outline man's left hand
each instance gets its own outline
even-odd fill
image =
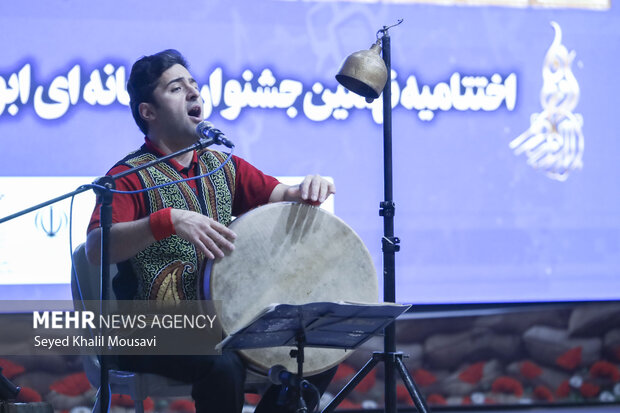
[[[279,184],[272,193],[270,198],[270,202],[287,201],[302,202],[317,206],[323,203],[328,197],[336,192],[335,184],[331,182],[319,175],[307,175],[299,185],[289,186]]]

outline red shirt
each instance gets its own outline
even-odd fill
[[[274,188],[279,183],[276,178],[265,174],[241,158],[233,155],[232,160],[235,164],[236,176],[232,215],[236,217],[253,208],[267,203]],[[133,221],[147,216],[144,193],[136,194],[114,194],[112,205],[112,223]],[[131,191],[144,189],[136,173],[131,174],[115,181],[116,189],[123,191]],[[173,159],[168,161],[179,173],[184,178],[195,177],[197,169],[197,155],[194,150],[191,164],[186,168]],[[88,232],[100,225],[99,217],[100,211],[100,203],[95,206],[88,228]],[[155,147],[147,137],[145,141],[146,149],[159,157],[165,155]],[[106,175],[114,175],[131,168],[124,165],[120,165],[112,168]],[[197,191],[196,180],[187,181],[193,190]]]

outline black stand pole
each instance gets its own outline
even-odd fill
[[[291,351],[291,356],[296,358],[297,364],[297,372],[296,389],[297,406],[296,413],[307,413],[307,406],[303,397],[302,391],[303,375],[303,366],[305,355],[304,357],[305,341],[305,335],[303,331],[298,332],[296,339],[297,349]]]
[[[391,97],[391,68],[390,37],[386,31],[382,38],[382,55],[388,71],[388,78],[383,93],[383,107],[384,181],[384,201],[380,203],[379,215],[383,217],[384,225],[384,235],[382,239],[382,245],[384,268],[384,302],[395,302],[395,252],[399,251],[399,239],[394,236],[394,225],[395,205],[393,201],[392,168],[392,140]],[[395,376],[395,361],[390,357],[385,359],[385,404],[386,412],[396,412],[396,407],[397,400]],[[396,350],[395,339],[395,324],[393,323],[385,328],[384,346],[385,354],[394,354]]]
[[[383,217],[384,225],[384,234],[382,240],[384,288],[384,302],[395,303],[396,298],[395,289],[395,253],[400,250],[400,240],[394,236],[394,225],[395,205],[393,201],[392,166],[392,126],[391,85],[391,68],[390,37],[388,33],[388,27],[384,27],[381,31],[382,56],[387,68],[388,78],[383,90],[383,133],[384,155],[384,201],[380,203],[379,215]],[[384,352],[374,352],[372,358],[366,364],[336,396],[322,412],[325,413],[334,411],[337,406],[379,362],[384,362],[385,374],[385,413],[397,413],[397,399],[395,373],[398,371],[419,413],[429,412],[427,405],[402,360],[404,353],[396,351],[395,334],[395,323],[391,323],[384,329]]]
[[[101,202],[100,211],[101,242],[100,285],[100,302],[101,306],[100,311],[103,316],[108,313],[107,308],[109,295],[110,261],[110,231],[112,224],[112,206],[113,194],[111,191],[115,188],[114,178],[105,176],[95,181],[98,186],[95,190]],[[106,413],[109,409],[110,394],[109,381],[109,363],[107,354],[99,354],[100,372],[100,413]],[[101,335],[106,336],[105,327],[102,327]]]

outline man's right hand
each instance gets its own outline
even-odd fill
[[[237,235],[225,226],[206,216],[195,212],[177,209],[171,209],[171,219],[177,235],[191,243],[209,259],[220,258],[235,249],[232,243]],[[115,263],[127,260],[146,248],[156,241],[151,230],[148,216],[138,220],[113,224],[110,230],[110,263]],[[101,248],[101,228],[96,228],[88,233],[86,244],[86,250],[89,261],[94,264],[99,264]]]
[[[176,209],[171,209],[171,219],[177,235],[191,243],[209,259],[221,258],[234,250],[233,242],[237,235],[230,229],[218,222],[204,215],[191,211]]]

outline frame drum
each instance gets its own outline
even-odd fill
[[[282,202],[265,205],[250,211],[233,221],[229,227],[237,234],[234,251],[223,258],[207,262],[203,280],[203,291],[207,299],[221,300],[221,308],[217,314],[225,334],[229,334],[243,327],[254,319],[256,315],[271,304],[303,304],[311,302],[337,302],[376,303],[378,299],[378,283],[376,271],[369,252],[357,234],[340,219],[322,209],[304,204]],[[250,367],[265,375],[273,365],[282,364],[288,371],[297,372],[296,360],[288,355],[292,347],[243,350],[239,352],[248,362]],[[318,374],[338,364],[351,354],[350,350],[309,348],[305,350],[304,375]]]

